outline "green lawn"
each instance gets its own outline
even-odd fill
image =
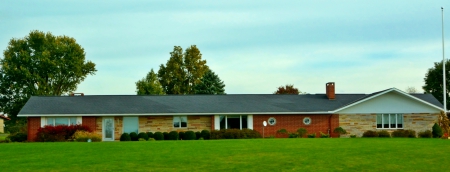
[[[376,138],[338,139],[317,139],[263,139],[241,140],[214,140],[180,141],[126,142],[106,142],[84,143],[69,142],[57,143],[16,143],[0,144],[1,171],[298,171],[302,170],[311,171],[450,171],[450,140],[434,139],[397,139],[393,138],[387,139]]]

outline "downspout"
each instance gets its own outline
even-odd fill
[[[328,134],[330,137],[331,139],[331,118],[333,114],[332,113],[329,117],[329,123]]]

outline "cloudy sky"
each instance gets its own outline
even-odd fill
[[[95,75],[89,76],[79,86],[77,92],[93,95],[135,94],[135,82],[145,76],[153,68],[156,72],[161,64],[166,64],[175,45],[185,48],[191,45],[197,45],[210,67],[226,84],[226,94],[271,94],[281,85],[292,84],[304,93],[324,93],[326,82],[335,82],[337,93],[370,93],[393,87],[404,90],[408,87],[413,87],[422,92],[423,79],[428,69],[436,62],[442,60],[442,30],[441,5],[444,9],[444,24],[447,44],[445,49],[450,59],[450,1],[446,0],[425,1],[421,0],[390,1],[371,0],[357,1],[227,1],[89,1],[0,1],[0,50],[5,50],[10,38],[24,38],[32,29],[73,37],[85,49],[86,59],[95,63],[98,71]]]

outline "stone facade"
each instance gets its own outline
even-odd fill
[[[198,131],[207,130],[211,131],[212,125],[212,116],[187,116],[187,127],[185,128],[174,128],[173,125],[173,116],[140,116],[139,119],[139,132],[157,132],[184,131],[194,131],[194,132]]]
[[[182,131],[186,131],[190,130],[195,132],[198,131],[207,130],[211,131],[212,125],[212,116],[187,116],[188,120],[187,128],[173,128],[173,116],[139,116],[139,132],[155,132],[159,131],[159,132]],[[115,140],[120,140],[120,137],[123,132],[123,117],[114,117],[115,135],[114,134]],[[95,117],[95,133],[102,135],[102,117]],[[92,117],[84,119],[86,117],[83,117],[83,123],[93,120]]]
[[[114,117],[114,139],[116,140],[120,140],[120,137],[123,132],[123,117]],[[96,121],[95,133],[103,136],[102,129],[102,122],[103,118],[102,117],[98,117],[97,116]]]
[[[0,119],[0,133],[4,133],[4,120],[2,119]]]
[[[345,129],[349,133],[344,136],[348,137],[350,135],[355,135],[361,137],[364,132],[368,130],[377,130],[376,125],[376,114],[339,114],[339,126]],[[439,113],[432,114],[428,113],[421,113],[419,114],[403,114],[403,120],[404,130],[412,130],[416,131],[416,133],[427,130],[431,130],[432,126],[437,122]],[[387,130],[388,132],[392,132],[397,129],[377,129],[380,130]]]

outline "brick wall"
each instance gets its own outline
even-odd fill
[[[155,132],[159,131],[159,132],[182,131],[189,131],[187,130],[194,131],[208,130],[210,131],[212,127],[212,116],[187,116],[187,128],[174,128],[173,125],[173,116],[140,116],[139,119],[139,132]]]
[[[356,136],[361,137],[364,132],[368,130],[372,130],[377,131],[376,124],[376,114],[340,114],[339,117],[339,125],[350,133],[345,136],[349,136],[351,134]],[[424,114],[404,114],[403,119],[404,130],[412,130],[416,131],[416,133],[427,130],[431,130],[432,126],[438,121],[439,114],[422,113]],[[382,129],[387,131],[392,132],[397,129]]]
[[[269,117],[274,117],[276,120],[276,124],[272,126],[268,124],[264,129],[264,136],[267,137],[271,136],[278,137],[286,137],[289,135],[280,134],[276,132],[281,129],[286,129],[289,133],[296,132],[297,129],[301,128],[305,128],[308,132],[308,134],[315,133],[318,138],[321,132],[327,134],[330,128],[331,123],[331,129],[330,131],[331,137],[337,137],[337,135],[332,132],[335,128],[339,126],[339,119],[338,115],[317,114],[319,115],[253,115],[253,129],[263,134],[263,121],[268,121]],[[311,118],[311,124],[307,125],[303,124],[303,119],[306,117]]]
[[[96,118],[98,117],[89,117],[83,116],[82,119],[82,125],[87,126],[95,132],[96,130]]]
[[[28,132],[27,140],[30,141],[35,141],[36,137],[37,137],[36,135],[38,130],[41,126],[41,118],[39,117],[28,117],[27,120],[28,120],[27,124]]]

